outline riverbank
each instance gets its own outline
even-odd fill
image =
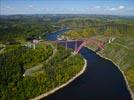
[[[132,100],[134,100],[134,95],[130,87],[127,79],[124,73],[124,71],[122,71],[118,64],[115,63],[112,59],[108,58],[103,55],[99,53],[96,53],[103,58],[105,58],[105,59],[110,61],[115,65],[116,65],[118,69],[119,69],[123,76],[126,83],[126,88],[127,86],[128,91],[130,91],[131,96]]]
[[[121,68],[116,62],[109,58],[104,55],[103,53],[97,52],[98,55],[103,58],[110,61],[115,65],[116,65],[118,69],[119,69],[123,76],[126,83],[126,88],[127,86],[128,91],[130,91],[131,96],[132,100],[134,100],[134,95],[131,88],[130,87],[129,83],[126,76],[124,72]],[[93,51],[95,50],[91,47],[91,48],[88,46],[86,47],[90,49]]]
[[[104,57],[104,58],[108,58],[109,59],[113,62],[114,62],[115,66],[116,64],[117,66],[120,70],[121,72],[122,70],[122,73],[126,81],[128,87],[131,93],[131,95],[133,99],[134,100],[134,64],[133,60],[134,54],[133,55],[134,46],[134,42],[132,37],[128,36],[124,36],[120,37],[117,37],[113,42],[106,44],[105,49],[101,52],[98,53]]]
[[[84,65],[81,71],[72,78],[65,83],[57,87],[52,90],[38,96],[30,100],[38,100],[47,96],[57,91],[71,83],[71,82],[77,78],[81,75],[83,74],[86,69],[87,65],[87,61],[88,60],[84,59]]]

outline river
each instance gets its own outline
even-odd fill
[[[117,66],[112,63],[112,62],[101,57],[94,52],[89,49],[85,47],[83,47],[80,51],[79,53],[87,60],[87,68],[85,72],[79,77],[72,82],[70,84],[54,93],[48,96],[43,98],[42,100],[132,100],[131,97],[129,90],[127,88],[126,83],[123,76],[121,72],[117,67]],[[55,35],[55,33],[53,33],[50,35],[54,34],[54,36],[50,36],[54,38],[48,38],[49,40],[53,40],[57,39],[57,35]],[[72,48],[74,47],[74,43],[72,42],[71,44],[71,41],[68,45],[68,47]],[[68,30],[63,30],[58,33],[56,31],[56,34],[63,34],[63,32],[67,31]]]

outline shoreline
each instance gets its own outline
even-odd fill
[[[112,59],[108,58],[103,55],[99,54],[101,53],[95,53],[97,54],[101,57],[112,62],[114,64],[115,64],[123,76],[126,83],[126,86],[128,90],[130,93],[132,100],[134,100],[134,95],[130,87],[127,79],[125,75],[123,69],[122,71],[118,64],[115,63]],[[87,47],[87,48],[91,49],[88,47]]]
[[[130,87],[127,79],[125,74],[124,73],[123,69],[122,71],[118,64],[115,63],[112,59],[108,58],[103,55],[99,53],[95,53],[97,54],[101,57],[112,62],[114,64],[115,64],[123,76],[124,80],[125,80],[127,89],[130,93],[132,100],[134,100],[134,95]],[[84,46],[86,47],[93,51],[95,51],[93,49],[88,47],[89,46]],[[73,41],[70,39],[68,40],[66,41]]]
[[[36,97],[29,100],[38,100],[47,96],[54,93],[62,88],[66,86],[72,82],[77,78],[84,73],[87,67],[87,61],[84,57],[83,59],[84,61],[84,65],[82,69],[82,70],[73,77],[63,84],[51,90]]]

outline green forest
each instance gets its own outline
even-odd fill
[[[0,95],[0,99],[5,100],[27,100],[35,97],[41,94],[51,90],[56,87],[66,82],[74,76],[79,72],[80,72],[83,67],[84,63],[82,56],[78,54],[74,56],[71,49],[66,49],[61,46],[57,46],[50,42],[46,41],[46,35],[54,31],[61,29],[65,27],[71,29],[63,35],[59,36],[60,38],[65,39],[76,39],[91,38],[93,37],[97,39],[101,40],[105,38],[116,38],[112,43],[106,43],[104,50],[97,53],[109,58],[119,65],[120,69],[124,72],[127,79],[130,87],[134,94],[134,64],[133,60],[134,56],[133,54],[134,46],[134,18],[114,16],[96,16],[98,15],[91,16],[71,15],[73,16],[61,15],[57,15],[56,17],[51,15],[12,15],[10,16],[0,16],[0,89],[1,87]],[[30,42],[26,39],[30,37],[34,38],[37,37],[41,37],[41,43],[37,44],[35,50],[33,47],[25,46]],[[94,50],[95,47],[90,46],[92,45],[87,45],[90,49]],[[27,71],[30,74],[26,74]]]
[[[90,19],[84,18],[76,18],[78,19],[74,18],[76,19],[70,19],[66,20],[68,19],[62,21],[62,25],[63,23],[68,26],[69,26],[71,30],[68,32],[67,32],[62,36],[59,37],[63,38],[72,39],[76,39],[89,38],[91,37],[100,35],[109,37],[116,36],[126,35],[130,36],[134,36],[134,19],[125,19],[121,18],[111,19],[106,18],[108,19],[97,18],[95,19],[88,18]]]
[[[6,49],[1,55],[0,53],[0,79],[1,83],[0,86],[2,91],[0,94],[2,100],[27,100],[31,98],[33,98],[41,94],[51,90],[56,87],[64,83],[70,79],[78,73],[82,68],[84,64],[84,62],[81,56],[79,55],[73,55],[72,57],[71,50],[65,49],[61,46],[58,46],[56,49],[58,50],[52,59],[46,62],[44,62],[48,57],[52,55],[52,49],[50,45],[40,46],[36,47],[36,49],[26,47],[18,45],[17,46],[15,45],[16,46],[11,46]],[[29,76],[28,75],[24,76],[24,73],[27,68],[29,69],[31,67],[25,67],[27,66],[31,66],[36,65],[39,63],[43,63],[43,67],[40,69],[34,72]]]
[[[47,33],[51,33],[51,32],[56,30],[60,28],[58,27],[54,27],[58,25],[53,21],[49,20],[44,20],[45,18],[41,20],[39,17],[33,16],[21,16],[17,15],[19,16],[11,16],[6,18],[4,15],[4,17],[0,17],[0,42],[5,43],[3,44],[7,43],[6,44],[13,41],[17,42],[22,43],[26,41],[26,38],[31,37],[36,37],[40,36],[41,37],[45,37],[43,36]]]

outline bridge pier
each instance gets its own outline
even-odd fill
[[[77,50],[77,41],[75,41],[75,53]]]
[[[68,46],[67,48],[68,44],[67,46],[67,41],[65,41],[65,47],[67,50]]]

